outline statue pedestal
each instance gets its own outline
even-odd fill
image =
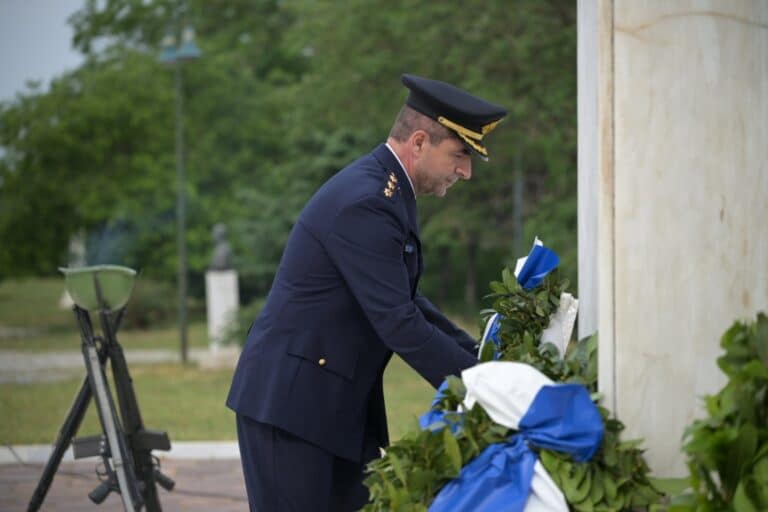
[[[224,335],[228,326],[236,317],[239,307],[239,293],[237,273],[235,270],[211,270],[206,273],[206,295],[209,348],[212,353],[217,353],[221,348]]]

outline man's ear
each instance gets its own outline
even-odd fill
[[[429,136],[426,131],[422,130],[416,130],[411,134],[410,141],[410,146],[414,156],[420,155],[423,151],[425,145],[429,143]]]

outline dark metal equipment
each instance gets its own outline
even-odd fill
[[[75,459],[98,456],[102,458],[103,470],[97,470],[101,483],[87,496],[96,504],[102,503],[113,490],[119,493],[126,512],[161,512],[161,508],[156,484],[170,491],[175,485],[173,480],[160,472],[158,461],[152,454],[152,450],[170,450],[170,441],[166,432],[148,430],[144,427],[125,357],[116,335],[133,287],[135,270],[110,264],[76,269],[59,269],[65,273],[67,290],[75,303],[74,312],[80,331],[86,376],[59,432],[54,448],[28,506],[28,512],[34,512],[40,509],[64,454],[71,443]],[[74,439],[92,397],[94,398],[102,430],[102,435]],[[93,311],[98,317],[102,334],[95,334],[88,311]],[[112,369],[115,401],[106,376],[107,361]]]

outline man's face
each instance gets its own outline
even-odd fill
[[[428,142],[424,146],[424,150],[416,165],[415,187],[418,194],[422,195],[433,194],[439,197],[445,196],[448,188],[460,179],[470,180],[472,171],[472,164],[470,150],[458,138],[448,137],[435,146]]]

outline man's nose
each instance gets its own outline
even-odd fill
[[[456,172],[462,179],[467,180],[471,179],[472,171],[472,162],[468,159],[467,161],[462,163],[457,167]]]

